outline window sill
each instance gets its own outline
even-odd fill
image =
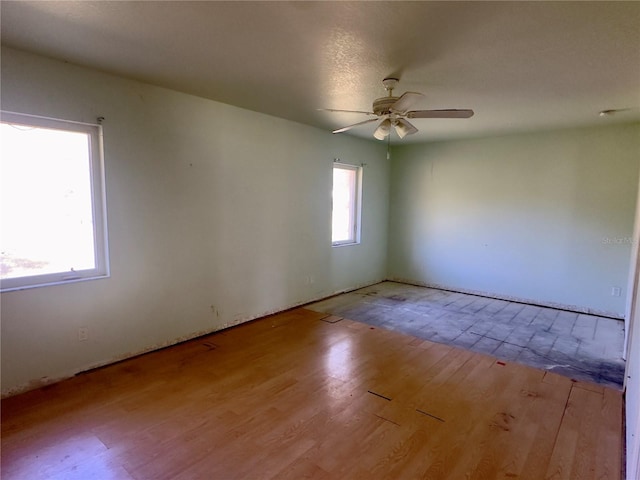
[[[23,284],[8,286],[4,286],[0,287],[0,293],[4,293],[8,292],[47,287],[65,285],[82,282],[103,279],[109,278],[111,274],[105,273],[107,274],[99,274],[88,276],[83,276],[45,281],[29,284]]]
[[[332,247],[342,247],[359,245],[361,243],[359,242],[350,242],[346,243],[336,243],[332,244]]]

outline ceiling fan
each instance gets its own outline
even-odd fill
[[[383,118],[372,135],[379,140],[384,140],[390,133],[392,125],[401,139],[408,135],[415,133],[419,130],[406,119],[419,118],[469,118],[474,115],[473,110],[467,109],[421,110],[409,110],[424,95],[416,92],[406,92],[399,97],[393,96],[393,91],[400,79],[390,77],[383,80],[384,87],[389,95],[373,100],[373,112],[332,109],[322,109],[331,112],[357,113],[375,116],[379,118],[370,119],[335,130],[331,133],[335,134],[344,132],[358,126],[377,121]]]

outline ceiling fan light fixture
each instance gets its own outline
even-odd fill
[[[390,133],[391,123],[391,119],[387,118],[381,122],[375,131],[373,135],[376,139],[380,140],[384,140]]]
[[[407,121],[399,117],[393,124],[397,134],[402,140],[405,136],[418,132],[417,128]]]

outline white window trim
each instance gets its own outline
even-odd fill
[[[0,111],[0,118],[3,122],[21,125],[80,132],[88,134],[90,138],[90,175],[92,198],[92,209],[94,233],[94,248],[95,268],[5,279],[0,279],[0,291],[4,292],[71,283],[110,277],[108,246],[106,200],[104,159],[103,154],[103,133],[101,124],[94,124],[64,120],[6,111]]]
[[[362,195],[363,173],[363,166],[353,165],[339,162],[335,162],[332,166],[332,173],[334,168],[340,168],[352,170],[356,171],[356,195],[354,209],[355,207],[354,230],[354,239],[332,242],[332,247],[340,247],[357,245],[361,243],[361,228],[362,206]]]

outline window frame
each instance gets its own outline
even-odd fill
[[[361,244],[361,228],[362,206],[362,200],[363,168],[364,167],[335,161],[332,167],[332,206],[331,210],[332,242],[332,247],[338,247],[356,245]],[[335,241],[333,239],[333,173],[336,169],[340,169],[354,171],[355,173],[354,179],[355,183],[354,189],[355,193],[351,206],[353,210],[353,224],[351,230],[350,239]]]
[[[0,279],[0,292],[4,292],[71,283],[110,277],[108,246],[105,177],[103,146],[103,130],[100,124],[85,123],[7,111],[2,110],[0,114],[0,122],[23,126],[83,133],[89,135],[89,168],[93,233],[94,268],[59,272],[2,279]]]

